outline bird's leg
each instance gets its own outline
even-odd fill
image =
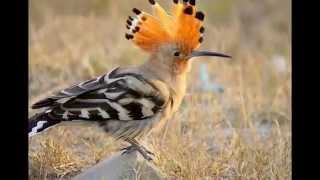
[[[153,156],[155,156],[155,154],[143,146],[139,144],[139,142],[137,140],[133,139],[134,143],[136,144],[147,153]]]
[[[121,154],[126,154],[130,153],[134,151],[138,151],[145,159],[149,161],[153,159],[149,156],[151,155],[154,156],[154,153],[153,153],[145,148],[145,147],[139,144],[139,142],[134,139],[127,139],[125,140],[131,144],[132,145],[122,149],[122,150],[126,150]]]

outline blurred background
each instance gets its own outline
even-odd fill
[[[188,93],[179,111],[172,120],[168,121],[160,131],[153,133],[146,143],[158,155],[154,163],[171,179],[211,179],[221,177],[229,179],[291,179],[291,0],[197,0],[198,8],[206,13],[205,24],[206,32],[201,48],[225,53],[234,56],[230,62],[219,59],[205,59],[194,61],[189,77]],[[29,0],[29,105],[53,92],[102,74],[117,66],[125,66],[143,63],[149,55],[136,47],[124,37],[126,31],[125,22],[134,6],[151,13],[151,8],[147,0],[123,0],[119,1],[103,0],[44,0],[40,1]],[[29,149],[29,173],[31,179],[45,179],[68,178],[106,158],[117,151],[122,144],[113,140],[93,127],[66,124],[47,131],[31,139]],[[158,0],[166,9],[172,4],[171,0]],[[36,112],[30,109],[29,116]]]

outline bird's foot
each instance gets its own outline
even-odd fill
[[[129,146],[125,148],[124,148],[120,150],[124,150],[124,153],[123,151],[122,155],[125,154],[129,154],[134,151],[138,151],[145,159],[149,161],[153,160],[154,159],[150,156],[154,156],[156,155],[144,147],[140,145],[139,146],[137,145],[132,145],[130,146]]]
[[[144,147],[145,146],[140,146],[146,153],[151,155],[154,156],[155,156],[155,154],[149,150]]]

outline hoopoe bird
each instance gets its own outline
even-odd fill
[[[130,40],[139,47],[150,54],[149,58],[144,64],[134,67],[118,67],[105,74],[98,77],[67,88],[49,97],[39,101],[32,105],[32,109],[45,108],[41,112],[33,116],[29,120],[29,137],[38,133],[61,122],[66,121],[81,120],[96,123],[106,132],[118,140],[124,140],[131,145],[124,149],[124,153],[128,153],[134,151],[138,151],[146,160],[152,160],[151,156],[153,153],[148,150],[137,141],[144,136],[161,121],[169,119],[178,109],[186,92],[187,74],[190,68],[192,58],[203,56],[215,56],[229,58],[231,57],[221,53],[197,50],[203,40],[203,34],[205,30],[203,23],[205,14],[197,9],[195,0],[185,0],[181,2],[177,0],[173,0],[173,5],[171,13],[167,13],[155,0],[149,0],[155,14],[151,15],[136,8],[133,8],[134,17],[130,16],[127,21],[127,26],[128,31],[125,35],[126,39]]]

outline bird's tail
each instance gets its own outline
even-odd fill
[[[43,112],[43,113],[36,114],[30,118],[29,117],[28,132],[28,136],[30,137],[55,125],[61,122],[60,120],[52,119],[48,117],[47,113]]]

